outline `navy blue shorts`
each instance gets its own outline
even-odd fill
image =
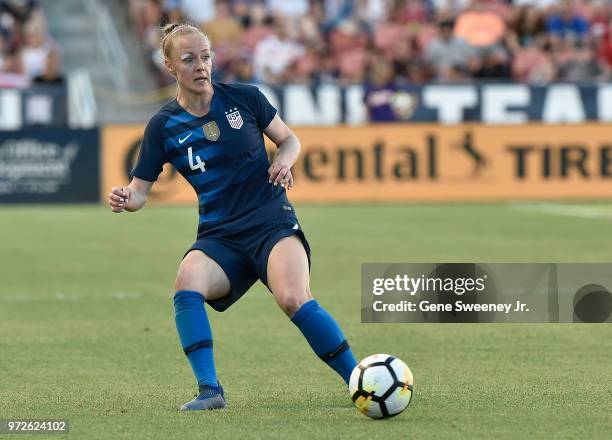
[[[269,254],[276,243],[283,238],[295,235],[299,237],[305,249],[310,266],[310,247],[295,216],[281,216],[264,222],[230,235],[220,236],[202,236],[191,247],[185,255],[193,250],[200,250],[215,261],[224,271],[230,282],[230,294],[216,300],[206,301],[213,309],[220,312],[224,311],[241,298],[259,278],[267,287],[267,266]]]

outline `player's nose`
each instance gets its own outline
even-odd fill
[[[205,71],[206,65],[206,64],[203,60],[199,59],[196,64],[195,69],[196,67],[196,71],[200,72]]]

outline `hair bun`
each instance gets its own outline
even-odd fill
[[[173,32],[174,30],[180,26],[182,25],[178,23],[170,23],[166,25],[162,28],[163,36],[166,36]]]

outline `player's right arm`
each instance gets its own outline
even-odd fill
[[[135,168],[131,171],[132,179],[129,185],[124,187],[113,187],[109,195],[109,204],[113,212],[120,213],[118,212],[127,211],[131,212],[136,211],[143,207],[146,202],[153,183],[161,172],[164,164],[167,160],[163,146],[164,140],[161,131],[164,121],[158,114],[149,121],[145,130],[138,159]]]
[[[153,183],[136,177],[135,176],[127,187],[113,187],[109,195],[109,204],[112,211],[117,213],[125,211],[133,212],[138,210],[143,207],[146,202],[149,193],[152,187]]]

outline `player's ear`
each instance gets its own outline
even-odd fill
[[[171,75],[175,76],[176,74],[171,62],[166,58],[164,58],[164,62],[165,66]]]

